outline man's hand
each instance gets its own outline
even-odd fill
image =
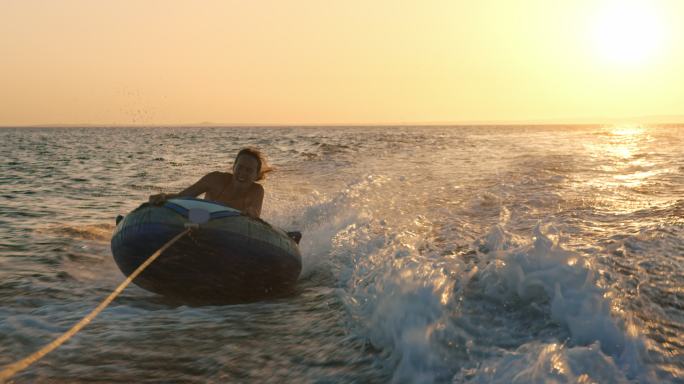
[[[153,205],[161,205],[167,200],[173,196],[168,194],[162,193],[158,194],[149,196],[149,203]]]

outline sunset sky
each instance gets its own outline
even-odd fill
[[[384,124],[388,123],[562,121],[661,115],[684,115],[684,0],[604,0],[360,1],[186,1],[0,0],[0,125],[81,124],[127,125],[189,124],[208,122],[219,124]]]

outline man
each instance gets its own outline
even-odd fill
[[[233,173],[215,171],[204,176],[191,186],[176,194],[169,194],[163,193],[150,196],[148,201],[153,204],[161,204],[167,199],[184,196],[195,197],[205,193],[204,199],[220,202],[240,211],[252,217],[259,218],[261,212],[264,194],[264,188],[255,182],[264,179],[266,173],[272,170],[267,164],[264,155],[258,150],[254,148],[244,148],[238,152],[233,165]]]

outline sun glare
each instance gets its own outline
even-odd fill
[[[640,135],[645,132],[645,128],[641,126],[624,125],[622,126],[617,126],[610,130],[611,134],[617,136],[629,136]]]
[[[663,21],[654,5],[648,1],[626,0],[619,1],[606,1],[598,11],[593,22],[592,39],[600,56],[611,63],[622,64],[640,64],[651,59],[663,48],[665,35]]]

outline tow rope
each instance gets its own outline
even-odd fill
[[[173,244],[191,231],[197,225],[188,227],[182,232],[170,240],[148,258],[132,273],[105,299],[93,310],[66,332],[53,341],[29,356],[23,359],[9,365],[0,372],[0,383],[4,383],[10,378],[19,372],[25,369],[67,341],[89,323],[104,309],[142,272],[166,250]]]

